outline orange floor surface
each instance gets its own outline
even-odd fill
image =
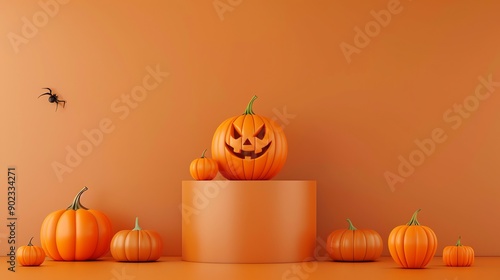
[[[448,267],[443,265],[441,257],[435,257],[425,269],[403,269],[398,267],[390,257],[384,257],[377,261],[364,263],[320,262],[289,263],[275,264],[222,264],[185,262],[179,257],[162,257],[159,261],[151,263],[123,263],[107,258],[98,261],[84,262],[56,262],[48,259],[39,267],[16,267],[16,272],[9,272],[7,258],[1,257],[0,279],[53,279],[118,280],[164,279],[175,280],[207,279],[222,280],[256,279],[260,280],[269,279],[283,280],[348,279],[389,279],[462,280],[470,279],[479,280],[500,279],[500,257],[477,257],[473,266],[469,267]]]

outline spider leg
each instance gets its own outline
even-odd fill
[[[51,93],[47,93],[49,92],[41,94],[38,98],[44,95],[51,95]]]
[[[57,101],[63,103],[63,109],[65,106],[66,101],[64,100],[59,100]]]
[[[51,97],[52,93],[52,90],[49,88],[42,88],[45,89],[49,90],[49,92],[41,94],[38,98],[44,95],[50,95]]]
[[[58,106],[58,102],[59,104],[58,100],[55,101],[56,105],[56,110],[55,110],[57,113]]]

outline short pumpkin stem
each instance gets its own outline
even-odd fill
[[[35,237],[31,237],[27,246],[33,246],[32,241],[32,239]]]
[[[459,236],[458,241],[457,240],[456,246],[462,246],[461,241],[461,236]]]
[[[413,215],[411,219],[407,224],[408,226],[417,225],[417,226],[420,225],[420,224],[417,219],[417,215],[421,210],[422,209],[418,209]]]
[[[258,98],[256,97],[258,96],[254,95],[248,104],[244,113],[242,114],[244,115],[253,114],[251,115],[256,114],[253,111],[253,102]]]
[[[85,186],[75,197],[72,204],[66,209],[69,210],[74,210],[83,209],[87,210],[89,209],[85,207],[81,204],[80,200],[82,193],[88,190],[88,187]]]
[[[139,221],[138,217],[136,217],[135,224],[135,226],[133,230],[142,230],[142,229],[139,225]]]
[[[355,228],[351,221],[350,219],[346,219],[349,224],[349,226],[348,230],[357,230],[356,226]]]
[[[202,153],[201,158],[205,158],[205,154],[207,150],[206,148]]]

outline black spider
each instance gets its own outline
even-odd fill
[[[39,96],[38,98],[44,95],[49,95],[48,101],[51,103],[56,103],[56,110],[57,112],[58,105],[59,103],[63,103],[63,109],[65,106],[66,101],[62,100],[59,100],[57,95],[56,94],[52,94],[52,90],[49,88],[43,88],[49,90],[49,92],[44,93]]]

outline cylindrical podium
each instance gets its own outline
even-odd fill
[[[214,180],[210,181],[182,181],[182,259],[186,261],[224,263],[265,263],[298,262],[313,260],[316,243],[316,181],[288,181],[280,180],[258,181],[235,181]]]

